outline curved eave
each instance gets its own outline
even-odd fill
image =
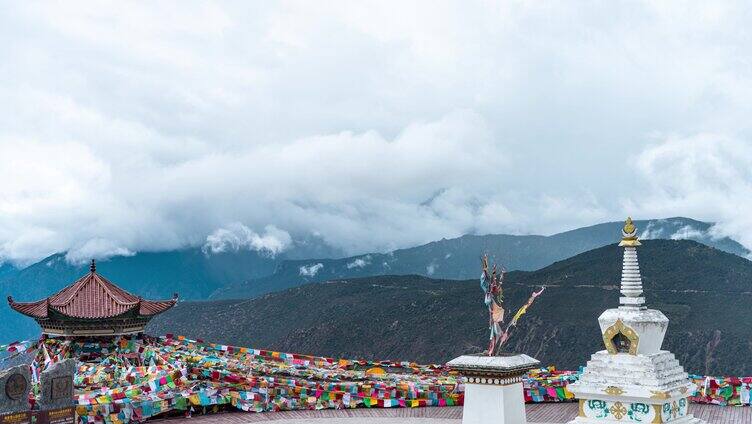
[[[54,315],[59,315],[66,318],[87,320],[108,319],[115,318],[135,312],[137,316],[147,317],[151,317],[166,311],[175,306],[178,300],[178,296],[176,293],[172,299],[166,300],[146,300],[142,299],[135,303],[131,304],[129,308],[125,309],[111,308],[112,313],[104,313],[101,309],[90,315],[77,313],[72,314],[63,308],[58,308],[57,305],[50,304],[49,299],[44,299],[34,302],[16,302],[8,295],[8,304],[14,310],[24,315],[37,319],[45,319],[50,318],[50,312]]]
[[[43,299],[35,302],[15,302],[10,295],[7,300],[10,307],[14,310],[24,315],[34,318],[43,319],[48,317],[48,310],[47,299]]]
[[[153,316],[159,314],[168,310],[176,305],[178,298],[176,294],[173,299],[160,301],[142,300],[140,303],[139,311],[139,315],[144,316]]]

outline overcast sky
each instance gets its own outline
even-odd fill
[[[609,220],[682,216],[718,222],[717,230],[752,247],[752,12],[745,3],[601,2],[270,2],[195,3],[185,2],[116,2],[98,4],[6,2],[0,13],[0,258],[24,264],[57,251],[70,251],[73,258],[195,246],[231,236],[252,248],[285,249],[294,238],[312,234],[349,253],[393,249],[471,233],[550,233]]]

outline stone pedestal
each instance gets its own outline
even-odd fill
[[[447,364],[451,369],[456,371],[466,378],[463,414],[463,424],[526,424],[525,406],[522,381],[523,375],[529,370],[539,366],[540,362],[526,355],[522,354],[503,356],[465,355],[454,359]]]

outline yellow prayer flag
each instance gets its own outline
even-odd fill
[[[383,368],[378,367],[374,367],[367,370],[366,371],[366,375],[383,375],[387,373],[382,369]]]
[[[527,306],[522,306],[517,312],[513,318],[513,322],[516,322],[520,317],[526,313]]]
[[[201,404],[201,402],[199,397],[197,394],[193,394],[188,397],[188,399],[193,406],[200,406]]]

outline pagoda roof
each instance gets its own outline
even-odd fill
[[[90,272],[73,283],[47,298],[32,302],[15,302],[9,295],[8,302],[11,308],[25,315],[38,319],[48,318],[50,310],[68,317],[82,319],[99,319],[115,317],[134,310],[141,316],[152,316],[168,310],[177,303],[177,293],[171,300],[147,300],[125,291],[96,272],[95,264],[92,260]]]

